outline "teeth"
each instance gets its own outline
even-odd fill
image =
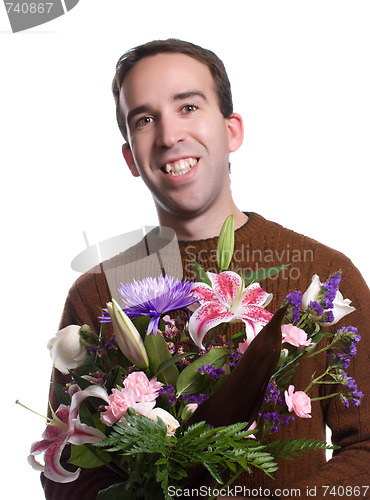
[[[182,159],[171,164],[169,163],[165,165],[165,171],[173,176],[183,175],[186,173],[193,167],[197,164],[197,159],[193,158],[189,158],[187,159]]]

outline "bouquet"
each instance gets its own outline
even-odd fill
[[[274,315],[265,309],[273,297],[259,286],[259,281],[269,278],[286,267],[262,269],[244,276],[228,270],[234,248],[234,226],[232,215],[225,222],[218,241],[217,256],[218,274],[204,271],[198,263],[193,262],[197,278],[195,283],[166,276],[150,277],[121,286],[122,304],[112,300],[102,312],[100,333],[96,335],[88,325],[71,325],[58,332],[48,345],[55,367],[72,378],[66,387],[54,384],[60,405],[48,420],[42,440],[33,444],[27,461],[52,481],[69,482],[78,479],[81,469],[108,466],[122,479],[98,494],[98,499],[171,499],[186,488],[210,485],[210,498],[214,498],[212,485],[229,486],[242,473],[250,473],[256,467],[272,477],[277,468],[276,459],[291,458],[307,450],[334,449],[324,442],[308,438],[296,440],[272,440],[274,433],[295,419],[312,417],[310,391],[315,384],[333,384],[336,390],[321,398],[338,396],[344,405],[359,404],[363,395],[346,371],[360,339],[356,328],[349,326],[332,332],[323,327],[332,325],[354,309],[339,291],[340,272],[333,273],[323,284],[316,274],[306,292],[294,291],[282,300],[282,307]],[[294,373],[304,359],[320,354],[327,350],[328,363],[324,373],[314,373],[308,387],[296,388],[290,383]],[[67,471],[60,462],[61,453],[68,443],[71,447],[70,463],[78,467],[75,472]],[[106,343],[103,335],[106,322],[112,322],[114,336]],[[232,336],[227,333],[231,322],[239,322],[241,329]],[[44,451],[44,464],[39,463],[35,457]]]

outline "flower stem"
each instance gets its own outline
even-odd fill
[[[337,392],[338,393],[333,393],[329,395],[325,396],[323,396],[315,398],[311,398],[311,402],[316,401],[318,401],[331,398],[337,396],[341,395],[341,393]]]
[[[331,367],[328,367],[325,371],[325,372],[315,379],[313,379],[304,391],[306,394],[315,384],[319,383],[319,381],[327,375],[331,369]]]

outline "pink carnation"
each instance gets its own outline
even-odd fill
[[[132,389],[125,389],[119,390],[113,387],[112,392],[108,398],[109,402],[109,406],[105,406],[106,411],[100,415],[101,421],[106,425],[111,426],[118,421],[124,421],[124,416],[127,411],[128,407],[134,407],[136,394]]]
[[[309,396],[302,391],[298,391],[294,392],[294,386],[290,385],[287,392],[285,390],[285,399],[289,412],[294,411],[297,416],[301,418],[311,418],[311,402]]]
[[[287,324],[281,326],[282,332],[282,338],[283,342],[288,343],[296,347],[301,348],[308,346],[312,343],[312,339],[307,339],[307,333],[303,330],[291,324]]]
[[[130,389],[134,391],[136,395],[136,402],[151,402],[155,401],[158,396],[159,389],[165,384],[158,382],[156,376],[150,380],[147,377],[144,372],[139,371],[131,373],[123,382],[125,388]]]

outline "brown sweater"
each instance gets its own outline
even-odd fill
[[[268,308],[271,312],[275,311],[288,293],[297,290],[305,291],[315,273],[324,281],[329,275],[341,269],[343,273],[340,289],[344,297],[351,299],[356,311],[343,319],[341,323],[332,327],[336,330],[341,324],[356,326],[363,338],[358,346],[358,353],[347,372],[355,378],[359,389],[366,394],[360,407],[345,408],[337,397],[312,403],[312,419],[300,419],[296,417],[295,421],[274,435],[274,439],[307,437],[325,440],[325,423],[331,428],[333,443],[342,447],[327,464],[323,451],[307,452],[295,460],[281,461],[274,482],[257,470],[251,475],[244,474],[237,482],[249,489],[269,489],[272,493],[278,488],[284,491],[282,498],[306,498],[308,489],[316,487],[316,497],[324,499],[325,486],[368,486],[370,481],[370,387],[368,374],[370,351],[370,337],[368,333],[370,292],[359,272],[344,255],[302,235],[289,230],[254,213],[250,213],[248,222],[236,231],[234,257],[230,269],[245,271],[291,263],[290,267],[278,276],[261,282],[263,288],[275,296]],[[127,282],[133,276],[158,275],[158,269],[163,266],[168,274],[179,274],[176,250],[168,245],[153,243],[149,237],[144,245],[138,245],[94,270],[81,276],[72,287],[67,298],[60,326],[88,324],[99,331],[98,316],[100,308],[114,296],[121,282]],[[110,470],[102,468],[81,472],[79,480],[68,484],[57,484],[42,477],[46,499],[53,500],[95,499],[98,491],[120,480]],[[185,278],[193,279],[190,257],[194,258],[207,270],[215,271],[217,237],[208,240],[179,243]],[[321,373],[326,369],[326,354],[305,361],[297,371],[292,382],[298,390],[305,390],[314,372]],[[52,376],[54,381],[64,384],[65,378],[55,369]],[[310,395],[315,398],[321,395],[317,385]],[[370,490],[365,496],[362,488],[360,498],[370,498]],[[51,393],[52,405],[57,406],[55,395]],[[295,491],[289,494],[288,489],[300,489],[300,495]],[[107,338],[112,333],[109,328],[104,331]],[[345,497],[352,498],[349,488]],[[149,252],[153,255],[147,258]]]

